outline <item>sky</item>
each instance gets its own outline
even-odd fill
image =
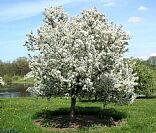
[[[128,46],[129,50],[124,56],[126,57],[130,57],[146,59],[150,56],[156,56],[156,0],[0,0],[0,60],[5,61],[12,61],[19,57],[27,56],[27,49],[23,46],[26,39],[26,34],[32,31],[35,32],[39,28],[42,23],[43,17],[43,12],[46,7],[62,5],[64,6],[64,10],[71,16],[79,14],[81,10],[88,9],[95,7],[107,17],[109,21],[113,21],[114,23],[123,25],[123,29],[129,33],[132,37],[130,41]]]

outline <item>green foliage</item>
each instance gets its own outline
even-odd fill
[[[152,65],[156,65],[156,56],[152,56],[148,58],[150,59],[147,60],[148,63]]]
[[[10,62],[4,62],[0,61],[0,77],[3,77],[5,83],[8,84],[15,82],[24,83],[31,83],[29,82],[33,83],[34,82],[32,78],[30,79],[26,79],[22,78],[29,72],[30,72],[29,63],[27,58],[25,57],[20,57],[15,60],[16,61]]]
[[[12,76],[8,75],[4,75],[3,79],[6,84],[11,84],[12,82]]]
[[[135,87],[135,92],[138,94],[142,94],[147,96],[145,97],[149,97],[152,96],[153,92],[154,94],[155,88],[155,82],[156,82],[154,74],[155,72],[148,63],[145,62],[140,60],[136,60],[136,65],[134,67],[135,72],[136,72],[138,77],[139,77],[138,81],[138,85],[139,86]]]
[[[0,128],[5,129],[15,129],[20,132],[23,133],[53,133],[52,131],[40,128],[34,125],[33,122],[32,118],[37,112],[41,112],[41,110],[50,110],[51,112],[55,112],[61,108],[69,108],[70,106],[70,98],[69,100],[57,98],[52,98],[49,100],[44,99],[40,98],[37,99],[32,97],[33,98],[14,98],[0,99]],[[70,133],[102,133],[106,132],[107,133],[154,133],[156,130],[156,109],[155,107],[156,103],[156,99],[139,99],[134,102],[134,103],[130,105],[120,106],[112,104],[107,105],[104,109],[108,110],[107,113],[108,111],[108,116],[113,116],[117,117],[121,115],[115,112],[121,112],[123,113],[126,112],[127,114],[123,121],[120,125],[114,127],[98,126],[94,125],[86,130],[70,131]],[[82,108],[78,108],[78,111],[83,113],[84,108],[86,108],[86,112],[89,111],[87,112],[95,114],[98,112],[97,108],[101,108],[102,110],[102,104],[99,102],[83,102],[83,103],[78,101],[76,105]],[[110,112],[109,110],[112,108],[116,110],[116,111],[111,110]],[[65,113],[67,113],[63,110],[60,111]],[[96,114],[99,115],[101,114]]]
[[[15,63],[18,70],[17,73],[17,75],[23,76],[27,74],[30,70],[29,67],[28,59],[25,57],[20,57],[16,59],[13,63]]]
[[[15,60],[16,61],[10,62],[4,62],[0,61],[0,77],[3,77],[5,75],[16,76],[14,75],[22,76],[26,75],[30,70],[28,60],[26,57],[20,57]]]
[[[22,77],[18,76],[13,76],[12,79],[14,81],[16,81]]]

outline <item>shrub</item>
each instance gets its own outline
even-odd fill
[[[12,76],[8,75],[4,75],[4,77],[3,78],[5,83],[10,84],[12,81]]]
[[[135,88],[135,92],[138,94],[142,94],[146,96],[147,97],[151,97],[154,91],[155,82],[154,71],[150,66],[150,65],[143,61],[137,60],[134,69],[136,72],[138,77],[139,77],[138,81],[138,85]]]

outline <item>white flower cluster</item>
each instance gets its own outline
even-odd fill
[[[88,93],[93,96],[96,94],[100,97],[108,101],[112,101],[120,103],[132,102],[134,99],[134,95],[133,91],[136,84],[135,82],[137,78],[133,71],[131,63],[125,62],[123,58],[123,53],[127,51],[128,40],[130,39],[129,35],[123,31],[121,26],[118,26],[113,23],[110,23],[102,13],[98,12],[96,8],[89,10],[84,10],[81,14],[71,18],[68,18],[68,16],[64,11],[63,7],[58,7],[52,8],[52,7],[45,10],[44,14],[45,18],[42,26],[37,30],[37,34],[31,33],[27,35],[27,40],[25,45],[30,53],[30,62],[31,74],[35,77],[37,81],[34,87],[28,89],[30,91],[40,95],[48,96],[64,94],[77,97]]]
[[[0,85],[5,85],[4,81],[3,80],[1,76],[0,78]]]

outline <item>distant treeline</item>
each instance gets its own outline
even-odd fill
[[[29,66],[28,59],[25,57],[20,57],[15,60],[11,62],[6,62],[0,61],[0,77],[4,77],[5,75],[14,76],[23,76],[25,75],[30,71]]]
[[[147,61],[148,63],[152,65],[156,65],[156,56],[150,56],[148,60]]]

